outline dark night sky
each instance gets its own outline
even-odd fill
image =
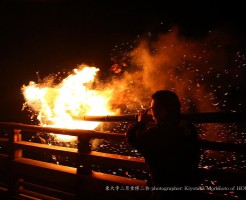
[[[1,1],[0,6],[0,49],[1,83],[0,90],[1,94],[0,117],[0,121],[14,121],[21,122],[24,114],[20,111],[23,101],[20,89],[21,86],[36,78],[36,72],[39,71],[41,77],[61,71],[65,68],[67,70],[75,68],[78,64],[85,63],[100,66],[106,69],[110,67],[110,54],[115,45],[134,40],[139,35],[145,34],[149,32],[157,33],[166,31],[174,25],[180,27],[182,35],[189,37],[201,37],[211,29],[218,27],[222,27],[233,32],[237,38],[241,38],[241,48],[245,48],[245,25],[246,3],[243,1],[220,2],[212,1],[148,1],[93,1],[23,0],[21,1]],[[160,22],[164,22],[164,26],[160,26]]]

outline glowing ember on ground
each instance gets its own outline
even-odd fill
[[[50,80],[43,83],[36,83],[31,81],[28,86],[23,85],[22,89],[26,102],[24,106],[30,108],[37,113],[37,118],[42,126],[50,126],[63,128],[82,129],[92,130],[96,128],[101,122],[88,122],[79,120],[75,120],[72,118],[88,115],[92,116],[95,115],[109,115],[115,113],[110,109],[109,102],[113,91],[109,89],[97,90],[94,85],[96,76],[99,69],[95,67],[90,67],[85,65],[81,65],[76,69],[74,69],[74,73],[63,79],[61,83],[54,85]],[[76,139],[75,137],[59,135],[57,135],[58,139],[69,141]]]

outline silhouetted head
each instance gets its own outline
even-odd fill
[[[152,112],[152,116],[155,122],[159,123],[162,122],[173,122],[175,123],[179,121],[180,117],[181,109],[181,105],[178,96],[174,92],[167,90],[158,90],[160,91],[156,91],[152,96],[151,107]]]

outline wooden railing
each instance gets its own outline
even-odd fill
[[[125,176],[93,170],[93,166],[97,165],[114,168],[135,169],[147,171],[143,158],[139,158],[123,155],[93,151],[91,150],[90,141],[93,138],[112,140],[116,142],[121,142],[125,140],[125,135],[121,133],[116,133],[102,132],[87,130],[76,130],[46,127],[18,123],[6,122],[0,122],[0,196],[6,197],[6,199],[61,199],[118,199],[142,199],[148,190],[145,179],[132,178]],[[232,170],[210,169],[200,168],[201,175],[200,179],[216,179],[222,177],[223,181],[221,184],[236,186],[235,191],[226,191],[231,192],[245,190],[246,180],[246,171]],[[22,136],[36,133],[48,133],[69,135],[78,137],[78,143],[77,148],[72,148],[32,142],[22,140]],[[246,113],[201,113],[199,114],[184,114],[183,117],[197,123],[246,123]],[[245,143],[237,144],[230,144],[226,143],[201,140],[201,149],[206,150],[237,152],[245,155],[246,147]],[[25,152],[40,154],[50,156],[63,156],[69,158],[73,164],[72,166],[67,166],[36,158],[29,158],[25,156]],[[84,117],[84,120],[93,121],[105,121],[109,122],[118,121],[135,121],[136,115],[128,115],[126,116],[104,116]],[[225,199],[229,196],[219,192],[211,192],[206,185],[206,191],[201,191],[204,195],[204,199]],[[239,196],[238,199],[244,199],[246,196]]]

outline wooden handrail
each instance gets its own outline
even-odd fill
[[[106,139],[124,141],[125,137],[124,133],[101,132],[99,131],[75,129],[69,129],[50,127],[11,122],[0,122],[0,130],[4,130],[10,136],[6,139],[6,133],[0,140],[0,146],[7,147],[7,153],[0,153],[0,171],[8,171],[6,177],[10,176],[11,178],[6,187],[11,187],[11,192],[15,191],[23,194],[34,196],[39,194],[34,191],[28,190],[28,188],[39,189],[47,194],[40,194],[40,197],[48,198],[52,199],[52,192],[56,191],[58,195],[72,196],[77,197],[78,191],[95,190],[105,190],[105,185],[114,186],[126,185],[139,186],[146,186],[146,180],[140,180],[122,176],[93,171],[90,165],[100,165],[109,167],[132,168],[147,170],[143,158],[138,158],[127,156],[94,151],[89,150],[89,140],[93,138]],[[22,141],[21,134],[28,134],[29,132],[42,133],[49,133],[69,135],[78,137],[78,148],[72,148]],[[183,119],[188,119],[195,123],[242,123],[246,122],[246,113],[242,112],[240,113],[210,113],[182,114]],[[72,167],[55,164],[43,161],[23,157],[23,152],[43,153],[49,155],[67,156],[76,163],[77,167]],[[235,170],[217,170],[199,169],[201,175],[207,177],[223,177],[224,183],[228,180],[232,180],[241,184],[246,183],[241,179],[245,180],[246,174]],[[200,145],[202,149],[208,149],[218,151],[246,153],[246,144],[234,144],[222,142],[210,141],[201,139]],[[109,116],[84,116],[82,120],[91,121],[102,121],[106,122],[121,121],[136,121],[136,114],[131,115]],[[23,179],[22,186],[27,188],[15,188],[18,180],[21,183],[19,178]],[[80,165],[84,165],[85,170],[80,170]],[[47,186],[47,189],[41,185]],[[1,179],[0,184],[2,185]]]
[[[0,128],[9,130],[13,130],[13,129],[17,130],[33,132],[38,132],[51,133],[58,134],[75,136],[79,136],[87,138],[109,139],[119,139],[121,140],[124,136],[124,134],[115,133],[103,132],[95,131],[91,130],[77,129],[59,128],[51,127],[45,127],[37,125],[32,125],[20,123],[8,122],[0,122]]]
[[[18,173],[23,175],[24,176],[28,177],[35,176],[50,182],[54,181],[55,182],[59,181],[58,182],[68,185],[75,185],[77,184],[79,180],[101,182],[107,183],[110,185],[130,185],[138,185],[145,186],[146,182],[146,181],[129,178],[117,176],[118,175],[107,174],[93,171],[91,175],[90,176],[84,175],[77,175],[76,170],[76,168],[49,163],[41,161],[38,161],[26,158],[21,158],[14,161],[14,170]],[[66,173],[62,176],[60,176],[61,173]],[[58,178],[59,176],[59,180],[57,180]],[[48,176],[43,176],[46,175]],[[55,179],[56,176],[56,181]]]
[[[204,140],[206,139],[202,139],[201,138],[200,143],[201,148],[209,150],[224,151],[229,152],[233,152],[246,153],[246,143],[236,143],[238,144],[232,143],[219,142]]]
[[[145,163],[143,158],[138,158],[121,155],[92,151],[88,153],[79,153],[77,148],[70,148],[66,147],[56,146],[45,144],[44,144],[22,141],[19,142],[15,142],[14,144],[14,148],[18,149],[20,148],[27,151],[32,152],[40,152],[52,155],[61,155],[66,156],[72,159],[78,159],[79,157],[84,161],[96,164],[105,164],[108,166],[132,167],[146,169]]]

